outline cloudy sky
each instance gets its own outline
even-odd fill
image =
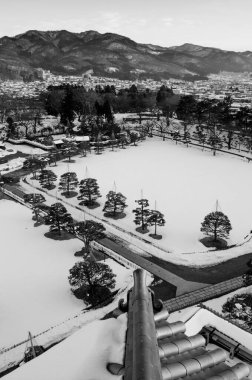
[[[213,46],[228,50],[252,50],[252,24],[251,20],[252,10],[252,0],[144,0],[0,0],[0,37],[5,35],[12,36],[31,29],[44,30],[56,30],[65,29],[76,32],[88,30],[96,30],[102,33],[111,32],[127,36],[138,42],[158,44],[164,46],[170,46],[182,44],[186,42],[208,46]]]

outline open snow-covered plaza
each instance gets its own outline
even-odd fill
[[[216,210],[216,204],[218,200],[218,209],[226,214],[229,218],[233,228],[230,235],[229,244],[241,243],[251,229],[252,204],[251,199],[252,175],[252,166],[245,161],[220,153],[214,156],[208,151],[202,151],[197,148],[176,144],[170,141],[161,141],[161,139],[150,138],[136,146],[132,146],[122,149],[118,149],[114,152],[107,150],[101,155],[90,154],[86,157],[74,157],[74,163],[61,162],[55,167],[50,168],[60,177],[64,172],[71,171],[76,172],[79,180],[89,177],[96,178],[100,186],[102,198],[97,199],[102,206],[90,211],[94,215],[104,218],[102,210],[108,190],[116,190],[127,197],[126,218],[112,222],[125,229],[135,233],[134,215],[131,211],[138,206],[134,201],[142,197],[149,199],[151,209],[155,207],[165,215],[166,225],[158,229],[158,233],[163,234],[163,239],[155,243],[174,253],[197,252],[207,250],[198,240],[203,236],[200,230],[202,221],[208,213]],[[76,206],[79,202],[76,197],[66,200]],[[55,189],[49,192],[54,195],[61,195]],[[154,241],[145,233],[144,238]],[[38,181],[32,181],[34,185],[39,186]],[[149,232],[154,232],[152,227]]]
[[[0,314],[0,334],[1,338],[0,349],[11,345],[27,338],[28,331],[37,334],[81,312],[85,307],[83,301],[76,298],[71,292],[68,280],[69,270],[80,258],[73,255],[82,248],[83,243],[77,239],[73,239],[62,241],[56,241],[45,237],[44,233],[48,231],[48,226],[41,226],[35,227],[30,209],[11,201],[1,200],[0,204],[1,222],[0,281],[0,297],[1,301]],[[116,289],[124,289],[132,280],[132,271],[123,267],[109,258],[106,262],[116,275]],[[72,328],[70,322],[68,328]]]

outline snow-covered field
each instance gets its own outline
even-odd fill
[[[186,252],[203,251],[207,249],[198,241],[202,236],[200,231],[201,223],[207,213],[215,210],[216,201],[218,200],[220,210],[227,214],[233,227],[230,237],[229,244],[241,242],[251,229],[252,201],[251,203],[252,167],[247,162],[225,155],[219,154],[214,158],[210,152],[203,152],[196,148],[187,148],[169,141],[163,141],[155,139],[149,139],[135,147],[131,146],[116,152],[107,151],[101,155],[89,155],[84,158],[75,158],[75,163],[62,162],[56,167],[50,168],[59,176],[68,170],[77,172],[79,180],[89,176],[97,179],[103,196],[99,200],[102,206],[105,201],[105,197],[109,190],[115,189],[123,193],[127,198],[126,218],[112,222],[131,232],[135,232],[134,215],[132,211],[136,206],[135,200],[140,198],[142,193],[150,202],[150,207],[154,209],[156,200],[157,209],[164,213],[166,220],[166,226],[158,229],[158,233],[163,234],[163,240],[154,242],[171,252]],[[103,219],[102,207],[90,211]],[[67,201],[77,205],[78,201],[75,197]],[[143,236],[153,242],[147,235]],[[56,194],[54,189],[51,194]]]
[[[44,237],[44,233],[48,231],[48,226],[34,227],[31,211],[25,207],[10,201],[2,200],[0,204],[0,210],[1,218],[0,222],[1,236],[0,267],[0,334],[1,338],[0,349],[11,345],[27,338],[27,332],[30,331],[35,334],[59,323],[79,312],[86,306],[82,301],[77,299],[72,295],[68,281],[69,270],[79,258],[74,257],[74,253],[82,248],[82,242],[76,239],[57,241]],[[123,267],[109,258],[107,262],[117,276],[116,289],[125,288],[132,280],[132,271]]]
[[[110,374],[106,367],[108,363],[123,363],[124,347],[126,324],[127,320],[125,314],[116,319],[110,319],[103,321],[96,321],[89,324],[58,345],[54,347],[42,355],[28,363],[6,376],[6,380],[32,380],[36,377],[36,380],[93,380],[97,379],[107,380],[111,380],[115,379],[115,375]]]

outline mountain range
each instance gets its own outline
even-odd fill
[[[221,71],[244,72],[245,71],[252,72],[252,52],[248,51],[242,52],[227,51],[215,48],[205,47],[186,43],[180,46],[168,47],[163,47],[155,45],[138,43],[124,36],[111,33],[102,34],[96,31],[88,31],[80,33],[73,33],[65,30],[57,31],[41,31],[31,30],[13,37],[0,37],[0,79],[22,79],[27,81],[36,79],[41,76],[39,68],[47,70],[59,75],[79,75],[89,72],[97,76],[116,77],[122,79],[131,79],[136,77],[160,79],[166,79],[172,77],[177,78],[194,79],[206,76],[211,73],[217,73]]]

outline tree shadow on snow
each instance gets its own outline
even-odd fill
[[[119,213],[115,215],[112,213],[107,212],[103,214],[105,215],[104,216],[108,218],[110,218],[116,220],[123,219],[126,215],[126,213],[120,213],[119,215]]]
[[[61,234],[60,234],[56,231],[50,231],[46,233],[43,235],[47,238],[59,241],[66,240],[74,239],[75,237],[75,236],[65,231],[61,231]]]
[[[71,191],[67,192],[62,192],[61,195],[62,195],[66,198],[71,198],[76,197],[76,196],[78,193],[74,191]]]

